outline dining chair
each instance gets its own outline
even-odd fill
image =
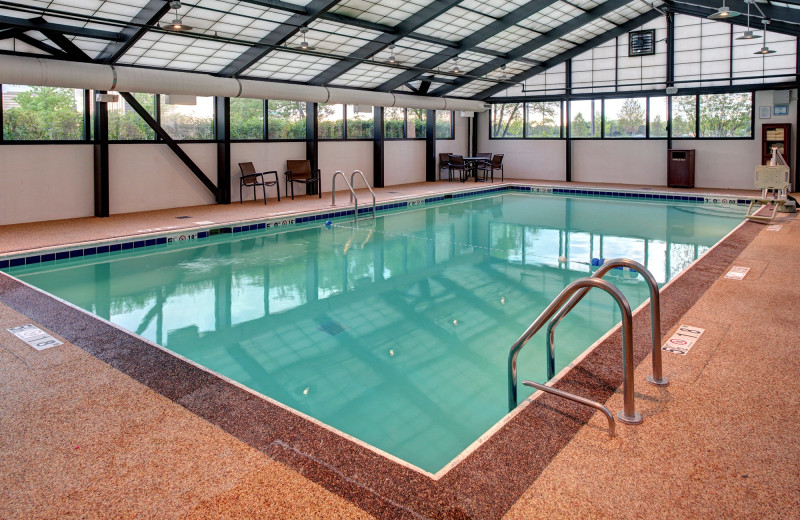
[[[439,172],[438,176],[440,181],[441,179],[442,172],[449,169],[449,159],[450,153],[439,153]]]
[[[256,187],[261,185],[264,198],[264,204],[267,204],[266,186],[276,186],[277,192],[277,198],[280,202],[280,192],[277,171],[257,172],[256,171],[252,162],[246,162],[244,163],[238,163],[241,172],[240,183],[240,205],[242,202],[242,193],[243,187],[253,187],[254,193],[254,200],[257,200],[257,194]],[[266,180],[263,176],[271,174],[275,176],[275,180]]]
[[[501,183],[504,179],[504,174],[502,161],[503,161],[504,154],[496,154],[492,156],[491,162],[486,162],[484,166],[479,167],[480,170],[484,172],[484,180],[487,174],[491,174],[491,180],[493,183],[494,177],[494,171],[499,170],[501,174]]]
[[[288,192],[291,184],[291,196],[294,201],[294,183],[301,183],[307,186],[315,187],[320,199],[321,197],[321,177],[319,168],[312,174],[310,160],[287,160],[287,170],[285,174],[286,191]]]
[[[453,171],[459,171],[460,175],[460,181],[465,183],[468,172],[463,156],[459,155],[449,155],[448,169],[449,173],[449,181],[453,181]]]

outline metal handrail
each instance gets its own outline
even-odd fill
[[[590,278],[601,278],[611,270],[617,267],[627,267],[642,274],[648,283],[650,294],[652,374],[646,378],[649,383],[658,386],[667,386],[669,382],[668,378],[662,375],[660,305],[660,296],[657,282],[649,270],[639,263],[633,260],[624,258],[606,260]],[[547,360],[548,381],[555,376],[555,352],[554,337],[555,329],[562,320],[588,292],[590,288],[586,288],[575,294],[552,319],[548,326],[546,338],[547,342],[546,352]]]
[[[350,184],[353,188],[355,186],[354,179],[356,174],[359,174],[364,182],[368,190],[370,191],[372,198],[373,219],[376,218],[376,198],[375,194],[364,175],[360,170],[354,170],[351,175]],[[351,191],[351,196],[350,201],[353,202],[354,191]]]
[[[573,394],[542,384],[528,380],[524,380],[522,384],[528,386],[577,402],[594,408],[602,412],[607,418],[609,426],[609,433],[612,438],[615,436],[615,423],[613,415],[608,408],[601,404],[583,397]]]
[[[346,179],[344,174],[341,170],[337,170],[334,174],[332,180],[332,206],[335,206],[335,196],[336,192],[335,188],[335,184],[337,176],[341,175],[342,179],[346,184],[350,192],[351,196],[351,202],[355,199],[354,221],[358,221],[358,199],[352,186]]]
[[[632,321],[630,306],[622,293],[613,285],[604,279],[585,277],[577,280],[568,285],[548,306],[512,346],[509,353],[508,368],[508,394],[509,412],[517,406],[517,357],[521,349],[563,305],[567,302],[574,293],[583,288],[592,287],[600,288],[610,294],[620,308],[622,316],[623,356],[623,409],[618,414],[619,419],[623,422],[630,424],[638,424],[642,422],[641,415],[635,412],[633,377],[633,368]]]

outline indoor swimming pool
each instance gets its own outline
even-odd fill
[[[507,414],[507,357],[510,346],[566,285],[593,272],[592,259],[627,257],[645,265],[662,285],[678,274],[740,223],[743,212],[701,203],[645,201],[505,192],[476,198],[448,200],[390,212],[354,224],[352,217],[334,218],[327,227],[321,220],[287,229],[267,229],[219,235],[185,243],[160,245],[10,269],[10,274],[158,344],[175,353],[430,473],[437,473]],[[619,312],[607,294],[594,290],[559,326],[556,372],[568,365],[620,320]],[[538,335],[517,359],[520,378],[546,382],[544,335]],[[634,309],[648,297],[648,286],[637,273],[615,270],[605,277],[619,287]],[[522,386],[520,400],[531,390]]]

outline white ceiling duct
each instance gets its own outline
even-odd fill
[[[418,108],[440,110],[460,110],[482,112],[486,110],[483,101],[378,92],[366,90],[335,88],[219,77],[204,74],[76,62],[8,55],[0,55],[0,83],[39,86],[45,86],[169,94],[182,94],[200,96],[241,97],[327,103],[359,104],[390,107]]]

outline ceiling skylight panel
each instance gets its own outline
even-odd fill
[[[492,87],[496,85],[496,83],[479,80],[475,80],[456,89],[448,94],[448,96],[457,97],[468,97]]]
[[[495,19],[474,12],[468,11],[459,7],[455,7],[450,9],[425,25],[417,29],[417,32],[454,41],[460,40],[489,24]]]
[[[499,2],[495,0],[466,0],[459,3],[461,7],[474,10],[486,15],[496,18],[501,18],[508,14],[527,2],[523,0],[515,0]]]
[[[136,16],[146,4],[148,0],[138,0],[136,1],[123,2],[111,1],[104,1],[101,6],[97,9],[97,15],[109,18],[124,20],[129,20]],[[64,2],[70,4],[74,2]]]
[[[505,52],[517,47],[523,43],[536,37],[540,34],[529,29],[517,26],[512,26],[483,42],[481,46],[494,50]]]
[[[446,47],[439,45],[422,41],[412,38],[403,38],[395,43],[396,50],[402,48],[433,54],[439,53],[445,49]]]

